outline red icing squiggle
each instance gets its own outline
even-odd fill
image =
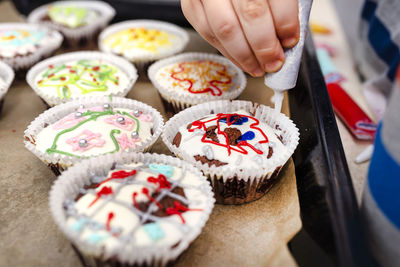
[[[157,185],[158,183],[158,186],[156,190],[156,192],[158,192],[162,189],[169,189],[171,188],[171,184],[169,183],[167,179],[163,174],[159,174],[157,178],[155,177],[148,177],[147,180],[149,183],[153,183]]]
[[[124,179],[128,177],[132,176],[136,174],[136,170],[131,170],[133,171],[128,172],[121,170],[122,171],[117,171],[113,173],[112,173],[111,177],[106,179],[100,183],[95,186],[98,187],[107,182],[114,179]]]
[[[115,216],[113,212],[110,212],[108,215],[107,221],[106,224],[106,230],[109,231],[111,230],[111,225],[110,227],[111,221]]]
[[[171,73],[170,77],[175,80],[182,82],[188,82],[189,86],[187,89],[189,92],[195,94],[210,93],[214,96],[218,96],[222,95],[222,90],[217,85],[229,85],[231,82],[231,78],[226,69],[226,66],[211,61],[201,60],[202,61],[187,62],[183,62],[178,64],[179,70]],[[194,91],[193,88],[194,80],[187,78],[180,78],[176,76],[183,73],[186,74],[190,71],[190,67],[188,68],[184,66],[190,64],[195,65],[199,65],[201,69],[202,63],[211,64],[218,64],[223,70],[215,72],[220,76],[215,77],[217,78],[210,81],[203,81],[204,77],[200,76],[198,79],[201,81],[203,89],[198,90]],[[221,81],[223,77],[227,81]],[[210,71],[212,70],[207,70]]]
[[[248,154],[247,150],[244,149],[246,146],[252,149],[258,154],[263,154],[263,151],[257,149],[246,141],[241,141],[235,146],[231,146],[229,143],[229,138],[227,134],[223,131],[221,131],[220,126],[220,120],[225,119],[228,126],[232,125],[236,122],[238,118],[245,117],[249,119],[255,121],[250,124],[250,128],[259,131],[264,138],[265,139],[258,142],[261,143],[268,143],[268,138],[266,135],[257,125],[259,125],[259,120],[253,117],[245,115],[239,114],[233,113],[235,114],[228,114],[218,113],[215,118],[206,121],[202,121],[198,120],[192,123],[192,128],[187,131],[192,132],[196,129],[201,129],[205,132],[201,140],[204,143],[210,143],[219,146],[226,147],[229,156],[231,154],[231,150],[244,154]],[[217,127],[217,133],[222,134],[225,138],[225,144],[216,142],[212,140],[206,140],[207,135],[206,130],[207,129],[206,124],[215,121],[216,121]]]
[[[98,193],[97,191],[96,197],[90,204],[88,207],[90,207],[96,203],[101,197],[103,195],[109,195],[113,193],[113,191],[111,187],[104,186]]]
[[[148,188],[144,188],[143,187],[142,192],[150,201],[154,203],[161,209],[163,208],[161,204],[152,197],[149,193],[149,189]]]
[[[185,221],[182,215],[183,212],[190,211],[202,211],[202,209],[190,209],[187,207],[181,204],[177,201],[174,202],[174,208],[170,207],[166,209],[166,213],[169,215],[178,215],[182,221],[182,223],[185,223]]]

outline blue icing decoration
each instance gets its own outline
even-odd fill
[[[151,164],[150,163],[149,168],[154,171],[162,174],[169,178],[173,175],[174,171],[174,168],[172,166],[166,165]]]
[[[229,123],[233,125],[241,125],[247,122],[248,122],[248,118],[246,117],[242,117],[239,115],[233,115],[229,117]],[[223,118],[218,121],[222,122],[227,123],[227,118]]]
[[[13,31],[6,31],[2,33],[0,33],[0,46],[12,46],[19,47],[24,45],[29,44],[37,45],[45,36],[45,32],[41,31],[32,31],[17,30]]]
[[[108,237],[108,235],[103,235],[96,233],[91,234],[88,238],[88,242],[92,244],[94,244],[100,242],[104,239]]]
[[[248,131],[246,132],[240,137],[240,141],[242,141],[251,140],[255,138],[255,133],[252,131]]]
[[[80,232],[84,226],[88,221],[88,219],[87,218],[83,218],[81,219],[80,219],[74,224],[69,228],[72,230],[78,232]]]
[[[164,233],[162,229],[161,229],[157,223],[150,223],[148,224],[143,225],[143,226],[144,229],[153,241],[159,240],[159,239],[163,238],[165,234]]]

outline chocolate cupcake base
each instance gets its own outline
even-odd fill
[[[238,179],[237,177],[230,178],[225,181],[221,178],[213,177],[211,183],[213,188],[214,196],[216,199],[216,203],[220,204],[231,205],[237,205],[246,203],[251,202],[257,200],[265,195],[272,187],[278,180],[280,171],[283,166],[278,166],[275,170],[270,177],[266,177],[259,180],[256,179],[252,182],[249,180]]]

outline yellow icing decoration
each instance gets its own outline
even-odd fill
[[[122,53],[127,50],[136,49],[141,49],[149,52],[158,53],[158,48],[160,47],[171,46],[171,39],[175,38],[175,35],[160,30],[154,29],[148,29],[142,27],[138,28],[131,28],[120,31],[107,37],[104,41],[104,43],[114,49],[119,47],[118,52]]]

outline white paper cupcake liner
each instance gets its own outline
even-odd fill
[[[147,54],[142,54],[138,53],[133,56],[129,58],[123,54],[121,55],[136,65],[138,69],[144,69],[145,65],[149,63],[181,52],[186,46],[189,40],[189,36],[187,32],[183,29],[176,25],[169,23],[161,21],[153,20],[131,20],[114,24],[108,27],[100,33],[98,44],[100,50],[104,52],[110,53],[114,53],[110,48],[105,45],[103,41],[109,36],[120,31],[130,28],[144,27],[145,28],[162,30],[180,37],[181,41],[178,45],[174,46],[167,50],[159,53]]]
[[[170,156],[154,154],[130,153],[118,153],[105,155],[83,161],[64,172],[54,184],[51,189],[49,199],[49,204],[51,213],[57,225],[66,236],[78,249],[84,261],[86,266],[108,266],[113,263],[119,266],[126,264],[138,266],[164,266],[178,257],[201,232],[210,215],[214,205],[214,200],[212,191],[208,182],[201,172],[194,167],[179,159]],[[67,217],[63,206],[66,199],[74,199],[79,192],[79,188],[92,183],[90,178],[94,175],[106,175],[115,163],[122,164],[136,163],[137,162],[150,162],[160,164],[166,164],[185,169],[199,178],[201,184],[198,188],[207,198],[202,212],[198,219],[197,224],[184,236],[177,246],[170,247],[152,246],[137,248],[130,246],[120,246],[112,251],[105,250],[100,246],[93,245],[82,239],[76,232],[71,230],[67,224]],[[112,263],[106,261],[112,259]]]
[[[216,181],[222,180],[224,183],[233,179],[242,180],[251,186],[260,183],[264,179],[269,179],[278,167],[282,167],[286,163],[293,153],[298,144],[299,136],[299,131],[291,120],[283,114],[269,107],[247,101],[233,101],[221,100],[200,104],[182,111],[174,116],[166,123],[164,132],[162,134],[162,139],[171,152],[186,161],[191,163],[202,171],[210,180],[213,184],[214,190]],[[263,162],[258,169],[250,168],[237,168],[226,165],[217,167],[213,164],[211,167],[196,160],[189,154],[172,144],[174,138],[180,127],[208,115],[213,114],[233,112],[238,110],[244,110],[252,114],[259,120],[266,123],[274,129],[277,124],[282,130],[282,138],[283,142],[286,147],[286,151],[279,151],[279,156]],[[243,203],[238,199],[235,204]],[[218,196],[216,196],[218,202],[220,203]]]
[[[0,62],[0,77],[3,82],[2,84],[0,81],[0,111],[1,109],[1,104],[6,94],[14,79],[15,74],[11,67],[5,63],[1,61]]]
[[[28,22],[33,23],[38,23],[59,31],[69,40],[75,43],[84,38],[89,39],[91,38],[104,28],[105,28],[115,15],[115,10],[108,4],[104,2],[100,1],[58,1],[45,5],[41,6],[32,11],[27,18]],[[68,6],[72,5],[76,7],[82,7],[90,9],[95,11],[99,14],[96,20],[91,23],[75,28],[70,28],[54,22],[50,21],[43,21],[42,18],[47,16],[48,8],[52,5],[63,5]]]
[[[227,58],[213,54],[205,53],[185,53],[171,57],[158,61],[150,66],[148,70],[148,77],[157,89],[162,98],[172,106],[175,112],[177,112],[194,105],[206,102],[218,100],[232,100],[237,98],[242,93],[246,86],[247,80],[243,72],[230,61]],[[228,73],[236,73],[232,78],[232,84],[236,87],[227,92],[223,92],[221,96],[214,96],[210,94],[193,94],[183,90],[171,88],[159,82],[156,77],[157,72],[162,68],[169,65],[181,62],[199,61],[200,60],[210,60],[227,66]]]
[[[130,99],[118,97],[112,97],[99,96],[95,97],[87,97],[78,99],[67,103],[61,104],[47,110],[41,114],[33,121],[30,124],[24,133],[24,141],[26,148],[34,154],[53,170],[57,175],[69,167],[75,164],[83,159],[83,157],[73,156],[75,157],[55,153],[49,155],[48,153],[41,151],[36,148],[36,143],[37,135],[48,125],[52,124],[71,113],[74,112],[82,105],[88,108],[105,104],[109,104],[115,108],[138,109],[142,111],[146,114],[151,114],[153,118],[153,135],[149,138],[136,146],[135,149],[131,149],[128,151],[143,152],[148,151],[157,140],[164,128],[164,122],[160,113],[152,107],[144,103]],[[90,156],[90,158],[97,157],[100,155]]]
[[[84,59],[95,60],[101,60],[115,65],[118,69],[124,72],[127,77],[128,81],[126,88],[121,88],[120,92],[112,93],[105,92],[104,96],[110,95],[123,97],[127,95],[137,80],[138,76],[136,68],[128,61],[120,57],[100,52],[90,51],[82,51],[78,52],[75,52],[58,55],[40,62],[31,68],[28,72],[26,77],[26,81],[35,92],[37,94],[51,107],[63,103],[83,97],[89,97],[91,94],[72,96],[68,99],[60,99],[60,98],[46,93],[43,89],[39,88],[35,82],[36,77],[45,69],[50,65],[56,65],[64,63],[64,62],[73,61]]]
[[[16,71],[22,71],[26,70],[39,61],[50,56],[61,46],[63,39],[62,35],[58,32],[38,24],[18,23],[2,23],[0,26],[0,31],[5,30],[13,30],[17,29],[24,30],[32,30],[30,31],[38,30],[46,32],[49,40],[45,44],[41,44],[35,52],[24,55],[20,55],[13,57],[8,58],[4,57],[1,57],[1,60],[12,67]]]

